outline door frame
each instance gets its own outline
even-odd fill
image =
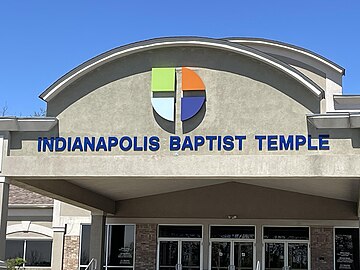
[[[208,253],[209,251],[208,264],[208,269],[211,270],[212,248],[212,242],[231,242],[230,245],[230,262],[233,261],[234,263],[234,242],[247,243],[253,243],[253,269],[257,268],[256,267],[256,238],[257,226],[252,224],[209,224],[208,228],[209,248]],[[211,227],[218,227],[216,226],[233,227],[254,227],[254,239],[229,238],[211,238]]]
[[[156,269],[160,270],[159,259],[160,261],[160,242],[163,241],[176,241],[178,244],[178,255],[177,253],[178,259],[178,263],[181,262],[181,251],[182,253],[181,244],[182,242],[193,241],[200,242],[200,270],[203,270],[203,249],[204,225],[202,224],[158,224],[157,227],[157,248]],[[164,237],[159,237],[159,227],[161,226],[197,226],[201,227],[201,238],[186,238],[178,237],[174,238]]]
[[[306,270],[311,270],[311,245],[310,247],[311,241],[311,230],[310,226],[300,226],[288,225],[290,226],[284,225],[279,226],[275,225],[263,225],[262,228],[262,269],[266,270],[265,269],[265,244],[268,243],[284,243],[284,266],[288,266],[288,244],[295,243],[306,243],[308,246],[308,269]],[[309,230],[309,239],[307,240],[294,240],[274,239],[264,239],[264,228],[267,227],[283,227],[304,228],[308,228]]]

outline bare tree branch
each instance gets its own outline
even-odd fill
[[[42,108],[40,108],[39,111],[35,111],[33,115],[30,116],[34,117],[45,117],[46,115],[46,109]]]
[[[7,103],[5,103],[0,112],[1,114],[1,116],[5,116],[8,110],[8,108]]]

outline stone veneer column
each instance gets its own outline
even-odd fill
[[[64,238],[64,249],[63,270],[78,270],[79,262],[79,257],[80,237],[78,236],[66,235]]]
[[[334,266],[333,235],[333,227],[311,227],[311,269],[322,270],[333,270]]]
[[[135,254],[135,270],[156,270],[157,244],[157,224],[136,224],[136,238],[135,243],[136,241]]]

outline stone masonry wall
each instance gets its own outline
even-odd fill
[[[322,270],[333,270],[334,265],[333,256],[333,227],[311,227],[311,269]]]
[[[63,270],[78,270],[79,258],[79,254],[80,240],[79,236],[65,236],[64,243]]]
[[[135,261],[135,270],[156,270],[157,243],[157,224],[136,224],[136,238]]]

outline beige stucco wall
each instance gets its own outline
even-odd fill
[[[312,134],[317,135],[318,131],[307,125],[306,114],[319,112],[320,102],[312,93],[293,79],[271,67],[245,57],[212,49],[196,48],[169,48],[149,51],[129,56],[105,65],[90,73],[69,86],[48,103],[48,114],[59,119],[59,127],[48,134],[12,133],[10,156],[4,161],[4,173],[10,176],[19,177],[31,174],[41,176],[61,177],[74,175],[111,176],[149,175],[148,168],[170,162],[174,159],[183,157],[182,164],[194,164],[195,156],[204,156],[196,164],[209,164],[213,158],[220,155],[223,161],[227,157],[234,156],[226,161],[229,168],[239,165],[240,160],[247,166],[240,171],[245,175],[265,175],[270,173],[253,165],[256,159],[262,159],[269,155],[265,164],[278,164],[278,156],[285,157],[288,161],[286,168],[277,168],[276,172],[289,176],[314,175],[358,175],[359,170],[351,165],[359,160],[354,154],[359,153],[359,131],[346,130],[334,131],[320,131],[329,134],[333,138],[330,142],[331,151],[309,151],[304,147],[299,151],[258,151],[253,138],[254,134]],[[248,139],[243,151],[217,151],[209,152],[204,146],[198,151],[169,152],[167,143],[170,134],[159,127],[154,118],[150,100],[151,68],[160,66],[191,67],[202,77],[207,89],[206,113],[202,123],[189,135],[247,135]],[[109,152],[82,152],[38,153],[36,139],[40,136],[120,136],[125,135],[142,137],[155,135],[160,137],[161,149],[156,152],[122,152],[116,148]],[[202,175],[201,166],[196,166],[195,170],[189,171],[189,175]],[[125,168],[120,168],[118,163],[110,157],[117,156]],[[305,172],[297,172],[296,164],[301,164],[301,169],[310,169]],[[333,171],[334,164],[339,164],[341,171]],[[181,175],[180,168],[171,175]],[[136,166],[131,162],[132,157],[136,158]],[[150,175],[162,175],[154,170]],[[320,163],[324,170],[318,172]]]
[[[124,58],[108,64],[85,76],[70,86],[48,104],[48,114],[59,118],[59,136],[116,136],[127,135],[131,136],[158,135],[162,142],[161,155],[173,155],[166,146],[169,134],[160,128],[154,119],[150,97],[151,67],[163,66],[166,59],[166,66],[180,67],[183,65],[191,67],[198,73],[206,85],[207,91],[206,115],[199,127],[193,131],[190,135],[248,135],[248,141],[244,150],[240,153],[236,151],[226,152],[227,155],[237,154],[265,155],[270,153],[257,151],[254,134],[308,134],[306,114],[319,112],[319,100],[296,81],[270,67],[243,56],[207,49],[180,49],[165,49],[146,52]],[[64,152],[60,153],[37,153],[35,138],[42,135],[48,136],[57,135],[56,130],[49,134],[34,134],[32,139],[26,138],[20,133],[13,133],[11,156],[38,156],[43,157],[47,155],[103,155],[103,152],[97,153]],[[342,139],[331,140],[331,150],[320,154],[336,154],[359,152],[352,147],[352,142],[348,137],[353,135],[346,131]],[[114,150],[105,155],[153,155],[153,151],[139,152],[130,151],[125,153]],[[271,155],[300,154],[295,151],[283,152],[271,152]],[[209,154],[209,150],[201,149],[201,151],[181,154]],[[211,155],[224,154],[215,150]],[[342,134],[330,134],[341,138]],[[312,151],[309,154],[320,153]]]
[[[68,216],[68,217],[72,216],[79,217],[88,217],[90,213],[86,210],[69,204],[64,203],[60,203],[60,216],[64,216],[64,217]]]

